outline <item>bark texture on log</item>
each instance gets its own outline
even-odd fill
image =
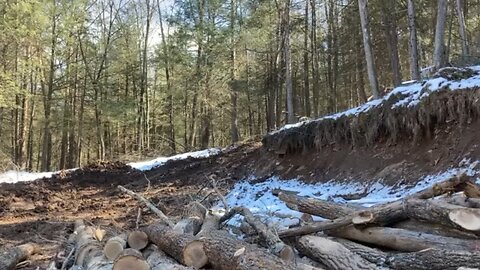
[[[177,222],[173,228],[177,232],[190,234],[195,235],[199,232],[201,228],[205,218],[207,210],[204,206],[197,202],[194,202],[189,204],[186,208],[185,212],[183,214],[183,218],[178,222]]]
[[[294,265],[279,258],[269,253],[267,250],[256,247],[239,240],[233,237],[225,231],[213,231],[201,238],[201,240],[204,244],[204,250],[210,262],[214,267],[215,269],[226,270],[274,270],[278,269],[287,270],[291,270],[296,269]]]
[[[166,226],[159,224],[154,224],[142,229],[148,236],[151,242],[155,244],[160,249],[181,263],[187,266],[191,266],[195,268],[200,268],[206,265],[208,262],[207,256],[205,254],[203,245],[201,241],[197,240],[197,238],[189,234],[182,234],[174,231]]]
[[[365,260],[360,256],[352,252],[339,243],[326,238],[314,236],[303,236],[298,241],[297,247],[300,252],[313,259],[320,262],[328,268],[333,270],[354,269],[363,270],[376,269],[377,266]]]
[[[40,247],[37,245],[32,243],[28,243],[10,248],[4,249],[0,252],[0,269],[11,270],[15,269],[18,263],[25,260],[32,255],[40,251]]]
[[[386,264],[387,257],[387,253],[384,252],[380,250],[363,245],[346,239],[338,238],[334,238],[333,240],[340,243],[353,253],[357,254],[363,258],[364,259],[380,267],[385,266]]]
[[[402,253],[393,255],[388,258],[388,263],[392,269],[405,270],[455,270],[461,267],[472,268],[480,268],[480,253],[478,252],[444,250],[432,249],[428,249],[422,251],[410,253]]]
[[[480,208],[480,199],[476,198],[470,198],[466,196],[462,193],[463,194],[456,194],[450,197],[445,198],[445,201],[452,204],[470,208]]]
[[[76,220],[74,230],[74,235],[76,235],[75,242],[75,266],[83,267],[84,269],[95,270],[108,270],[112,269],[112,263],[107,260],[103,253],[103,249],[100,243],[95,237],[95,228],[89,226],[85,226],[82,220]]]
[[[465,239],[480,239],[476,234],[472,232],[464,231],[442,225],[438,224],[425,222],[411,219],[408,219],[391,225],[391,227],[429,234],[433,234],[441,236],[458,238]]]
[[[452,204],[445,203],[438,200],[428,200],[410,199],[405,201],[404,206],[407,215],[411,218],[440,224],[469,231],[480,231],[480,209],[468,208]]]
[[[467,240],[421,233],[400,229],[384,227],[371,227],[363,229],[359,229],[352,226],[333,231],[328,231],[329,235],[376,245],[407,252],[418,251],[429,248],[434,248],[452,250],[478,250],[480,246],[480,240]]]
[[[144,250],[143,254],[151,268],[151,270],[186,270],[195,269],[190,267],[184,266],[180,264],[162,251],[155,245],[150,245]]]
[[[281,190],[276,190],[272,193],[275,195],[281,200],[285,202],[288,207],[293,210],[318,216],[329,219],[334,219],[340,216],[345,216],[354,212],[355,208],[354,207],[328,201],[322,200],[301,196],[295,195],[290,192]]]

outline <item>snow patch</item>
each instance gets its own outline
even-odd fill
[[[0,174],[0,183],[15,183],[20,182],[31,181],[46,177],[52,177],[52,175],[58,173],[56,172],[50,172],[34,173],[30,172],[18,171],[10,170]]]
[[[130,166],[141,171],[146,171],[151,169],[165,164],[166,162],[174,160],[183,160],[191,157],[194,158],[204,158],[212,156],[217,155],[222,151],[218,148],[209,148],[211,149],[200,150],[202,151],[191,152],[180,154],[174,156],[168,157],[161,157],[151,160],[146,161],[129,163]]]

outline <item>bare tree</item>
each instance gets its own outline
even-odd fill
[[[464,12],[463,8],[464,2],[463,0],[456,0],[456,7],[457,15],[459,26],[459,32],[461,40],[462,48],[462,56],[464,57],[468,55],[469,55],[469,50],[467,40],[466,29]]]
[[[410,58],[409,56],[410,66],[410,72],[412,80],[419,80],[420,78],[419,61],[418,57],[418,53],[417,32],[415,22],[415,15],[414,0],[408,0],[408,16],[409,38],[409,50]]]
[[[445,36],[446,19],[447,11],[447,0],[438,0],[438,6],[435,35],[434,53],[433,58],[433,63],[435,70],[437,70],[445,65],[446,57],[445,53],[446,53],[444,40]]]
[[[380,97],[378,86],[376,70],[374,62],[373,52],[371,44],[370,33],[368,21],[369,16],[368,18],[367,0],[358,0],[362,31],[365,55],[367,64],[367,68],[368,76],[372,93],[375,99]]]

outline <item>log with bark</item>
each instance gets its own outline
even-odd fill
[[[132,248],[127,248],[129,249],[125,249],[115,261],[112,270],[133,270],[131,269],[140,270],[150,270],[150,266],[145,259],[140,251],[137,250]]]
[[[461,230],[439,224],[426,222],[412,219],[408,219],[394,224],[390,227],[403,229],[418,232],[429,234],[433,234],[441,236],[451,237],[465,239],[479,239],[480,237],[475,234],[476,233]]]
[[[112,269],[112,263],[105,257],[103,253],[103,249],[101,243],[96,239],[95,232],[95,228],[90,226],[86,226],[82,220],[77,220],[74,227],[75,243],[75,259],[74,266],[83,267],[84,269],[95,270],[108,270]]]
[[[183,216],[181,220],[177,222],[173,228],[174,231],[181,233],[185,233],[195,235],[199,232],[201,228],[208,210],[201,204],[197,202],[192,202],[187,206],[185,212],[184,210]]]
[[[391,255],[388,259],[388,264],[392,269],[405,270],[455,270],[463,267],[471,269],[476,269],[480,268],[480,253],[478,252],[479,248],[477,247],[477,252],[468,251],[450,250],[428,249],[417,252],[409,253],[402,253]]]
[[[137,250],[141,250],[147,246],[148,244],[149,243],[147,234],[145,232],[138,230],[137,230],[130,232],[128,235],[127,242],[129,247]]]
[[[480,199],[478,198],[471,198],[467,197],[463,192],[458,194],[444,198],[445,202],[465,207],[472,208],[480,208]]]
[[[198,240],[195,236],[174,231],[170,228],[161,224],[154,224],[142,229],[147,234],[150,241],[156,245],[163,251],[181,263],[187,266],[191,266],[197,269],[203,267],[209,262],[204,250],[203,242]]]
[[[200,239],[203,243],[204,249],[209,261],[214,267],[215,269],[224,270],[272,270],[276,269],[291,270],[296,269],[293,263],[285,261],[274,255],[269,253],[268,251],[246,243],[231,236],[228,232],[218,230],[216,231],[211,231],[207,234],[203,235]]]
[[[293,210],[329,219],[334,219],[339,216],[345,216],[354,212],[356,209],[344,204],[336,203],[329,201],[320,200],[312,198],[297,195],[289,191],[277,189],[271,192],[281,200],[286,203],[287,207]]]
[[[380,267],[386,266],[386,262],[388,254],[378,249],[369,247],[349,240],[341,238],[333,238],[334,241],[338,242],[352,252],[359,255],[364,259]]]
[[[194,268],[187,267],[180,264],[178,262],[171,258],[157,247],[156,245],[151,244],[143,251],[143,255],[146,259],[152,270],[189,270]]]
[[[328,231],[328,234],[332,236],[358,241],[388,248],[400,251],[405,251],[409,252],[418,251],[429,248],[445,249],[450,250],[468,250],[466,251],[478,250],[480,246],[480,240],[473,240],[461,239],[450,237],[446,237],[430,234],[420,233],[402,229],[383,227],[370,227],[362,229],[357,228],[352,225],[345,228],[337,229],[339,230]]]
[[[308,235],[300,238],[297,245],[298,250],[303,254],[323,264],[329,269],[335,270],[354,269],[362,270],[377,269],[376,265],[364,259],[360,256],[352,252],[341,244],[326,238],[322,237]]]
[[[468,208],[448,203],[438,200],[429,200],[409,199],[404,202],[404,208],[406,213],[410,218],[415,219],[437,223],[459,229],[470,231],[480,231],[480,209],[472,208]]]
[[[27,259],[32,255],[39,252],[41,248],[37,244],[31,243],[20,245],[14,247],[8,248],[3,248],[0,252],[0,269],[11,270],[15,269],[17,264]]]

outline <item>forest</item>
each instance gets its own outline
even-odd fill
[[[286,124],[319,117],[348,109],[380,97],[404,81],[418,80],[432,75],[434,71],[443,66],[466,66],[478,64],[480,59],[480,1],[466,0],[397,0],[393,1],[373,0],[174,0],[3,0],[0,6],[0,170],[19,169],[34,171],[48,171],[79,167],[93,160],[134,160],[212,147],[223,147],[241,142],[258,140],[262,135]]]

